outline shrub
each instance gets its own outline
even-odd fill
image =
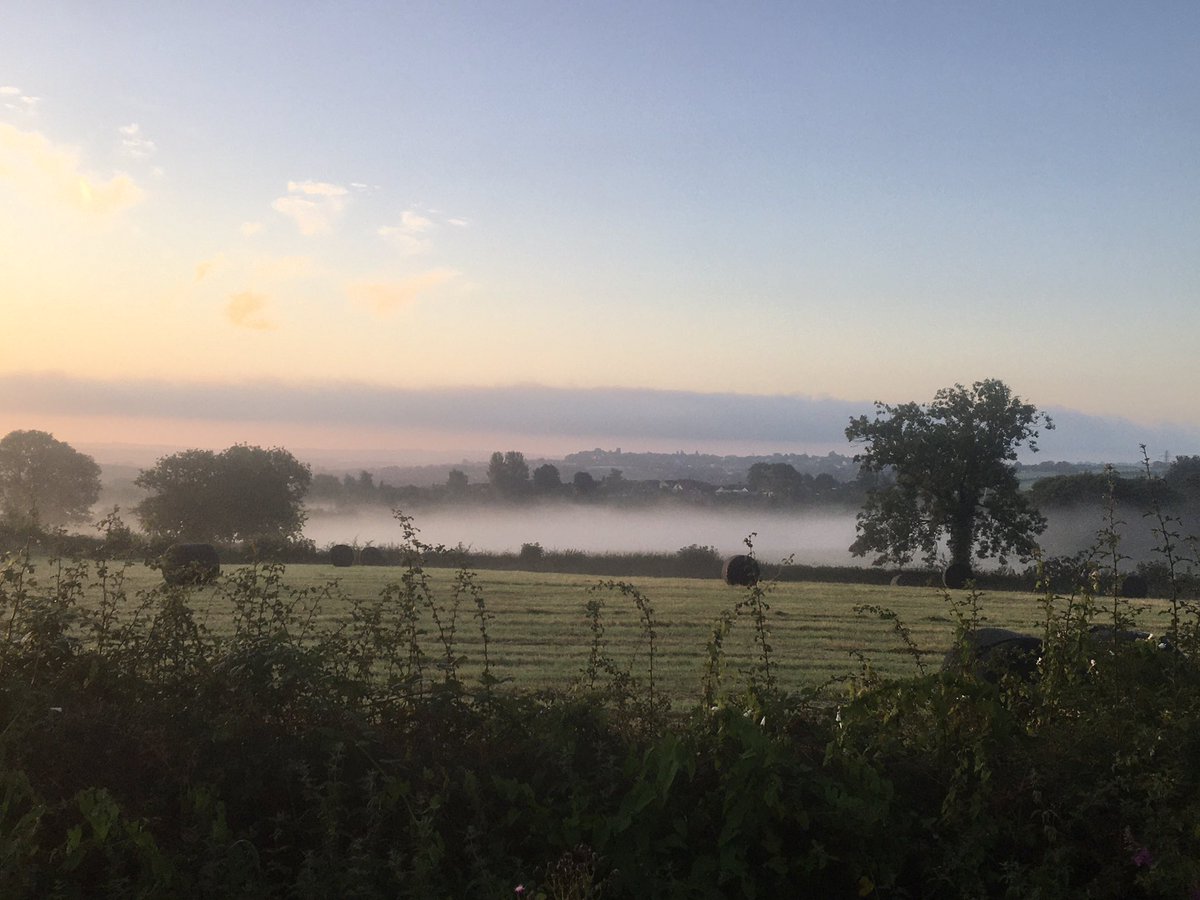
[[[216,549],[212,544],[200,543],[170,545],[161,558],[161,568],[164,580],[169,585],[207,584],[215,580],[220,572],[220,561]]]

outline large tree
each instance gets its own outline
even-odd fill
[[[966,388],[960,385],[938,391],[931,403],[891,406],[877,402],[874,420],[864,416],[851,419],[845,433],[848,439],[866,446],[855,458],[865,472],[890,475],[871,489],[857,519],[858,537],[849,549],[856,555],[878,552],[875,564],[906,564],[919,552],[927,564],[934,565],[944,539],[952,563],[969,572],[971,559],[997,557],[1003,565],[1011,553],[1026,561],[1036,549],[1036,537],[1045,530],[1046,521],[1019,490],[1014,463],[1020,446],[1037,452],[1038,427],[1054,428],[1049,417],[1013,394],[1003,382],[991,378]]]
[[[522,452],[516,451],[502,452],[496,451],[491,455],[487,475],[490,484],[497,495],[504,498],[517,498],[526,494],[530,486],[530,474],[528,465]]]
[[[57,526],[87,521],[91,508],[99,498],[101,469],[93,459],[43,431],[12,431],[0,441],[0,513],[7,522],[38,526]]]
[[[220,452],[192,449],[159,459],[155,466],[140,473],[135,483],[150,493],[134,510],[150,534],[175,540],[228,541],[262,538],[290,539],[299,536],[305,521],[303,499],[312,479],[310,468],[284,449],[237,445]]]

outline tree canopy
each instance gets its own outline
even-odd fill
[[[522,496],[528,492],[530,485],[530,476],[529,467],[522,452],[510,451],[504,452],[496,451],[491,455],[487,475],[490,484],[498,496],[506,498],[514,498]]]
[[[312,479],[310,468],[300,462],[289,452],[280,448],[264,448],[238,444],[219,453],[193,448],[160,459],[153,468],[141,471],[135,483],[150,493],[135,510],[145,529],[152,535],[176,540],[227,541],[263,538],[286,539],[298,537],[305,521],[303,499]]]
[[[875,564],[906,564],[919,553],[928,565],[936,563],[941,540],[945,540],[952,564],[970,568],[970,559],[996,557],[1005,565],[1009,553],[1026,561],[1036,549],[1036,537],[1044,531],[1047,522],[1020,491],[1014,464],[1021,445],[1037,452],[1038,427],[1054,428],[1049,417],[1013,394],[1002,381],[991,379],[939,390],[930,404],[907,403],[893,407],[876,401],[875,418],[853,417],[845,433],[850,442],[862,442],[866,448],[855,457],[864,472],[891,475],[876,482],[857,518],[858,537],[849,549],[857,556],[878,552]]]
[[[33,430],[9,432],[0,442],[0,513],[6,521],[23,525],[56,526],[87,521],[91,508],[99,499],[101,470],[92,458],[46,432]]]

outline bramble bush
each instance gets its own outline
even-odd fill
[[[715,622],[695,708],[672,710],[656,685],[659,623],[650,597],[626,581],[599,581],[580,601],[591,639],[577,681],[554,692],[523,692],[501,683],[489,665],[487,634],[492,615],[471,571],[462,568],[448,591],[436,592],[425,567],[447,551],[424,544],[410,519],[400,515],[399,575],[375,598],[347,601],[336,582],[305,590],[286,585],[282,564],[255,562],[226,571],[213,594],[184,586],[130,592],[125,583],[130,562],[7,554],[0,572],[0,897],[515,897],[567,898],[784,897],[1191,897],[1200,884],[1200,674],[1196,672],[1197,606],[1184,581],[1194,565],[1164,519],[1175,629],[1164,643],[1114,639],[1138,620],[1139,609],[1111,589],[1123,564],[1114,520],[1087,569],[1108,576],[1043,591],[1042,653],[1034,678],[981,678],[969,660],[935,673],[922,664],[907,681],[881,682],[868,667],[820,691],[786,694],[774,679],[769,581],[752,586]],[[636,612],[643,644],[635,656],[610,653],[605,622],[617,603]],[[978,589],[945,594],[962,642],[982,623]],[[723,650],[734,629],[750,630],[755,650],[749,663],[733,669]],[[483,657],[467,671],[456,638],[461,628],[480,629]],[[889,610],[863,608],[890,621],[917,663],[927,656]],[[233,609],[233,631],[217,635],[207,624],[207,609]],[[320,611],[335,600],[352,608],[343,621],[324,620]]]

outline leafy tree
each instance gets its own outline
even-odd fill
[[[1166,483],[1185,499],[1191,502],[1200,501],[1200,455],[1185,455],[1175,457],[1164,476]]]
[[[448,474],[446,486],[449,494],[455,497],[460,497],[466,494],[469,483],[469,477],[466,473],[456,468],[451,470]]]
[[[1037,452],[1038,425],[1053,429],[1051,418],[1017,398],[1003,382],[991,378],[966,388],[960,385],[938,391],[930,405],[908,403],[893,407],[877,402],[874,421],[862,416],[851,419],[845,433],[850,442],[864,442],[865,450],[854,458],[866,472],[890,472],[895,481],[868,490],[866,501],[857,518],[858,537],[849,549],[857,556],[878,552],[875,564],[908,563],[918,551],[931,566],[937,558],[939,541],[945,538],[952,563],[969,568],[971,558],[997,556],[1004,565],[1010,552],[1027,561],[1036,548],[1035,537],[1043,532],[1047,522],[1020,492],[1014,466],[1017,448],[1024,445]]]
[[[175,540],[228,541],[264,538],[289,539],[299,536],[305,521],[303,499],[312,479],[310,468],[284,449],[237,445],[220,452],[192,449],[161,458],[153,468],[141,471],[135,483],[150,493],[134,510],[151,535]]]
[[[579,471],[574,474],[572,482],[576,494],[580,496],[589,496],[595,492],[597,485],[595,479],[589,472],[583,471]]]
[[[98,501],[100,489],[100,468],[93,459],[43,431],[12,431],[0,441],[0,513],[8,522],[36,526],[55,526],[87,521],[92,506]]]
[[[799,473],[792,464],[757,462],[750,466],[747,476],[748,487],[754,491],[771,494],[777,497],[790,500],[798,500],[811,491],[813,476]]]
[[[507,498],[515,498],[525,494],[529,486],[529,468],[522,453],[515,451],[500,452],[496,451],[491,456],[487,473],[490,484],[499,496]]]
[[[561,492],[563,486],[558,468],[551,464],[544,464],[533,471],[532,483],[535,493],[542,494],[556,494]]]

